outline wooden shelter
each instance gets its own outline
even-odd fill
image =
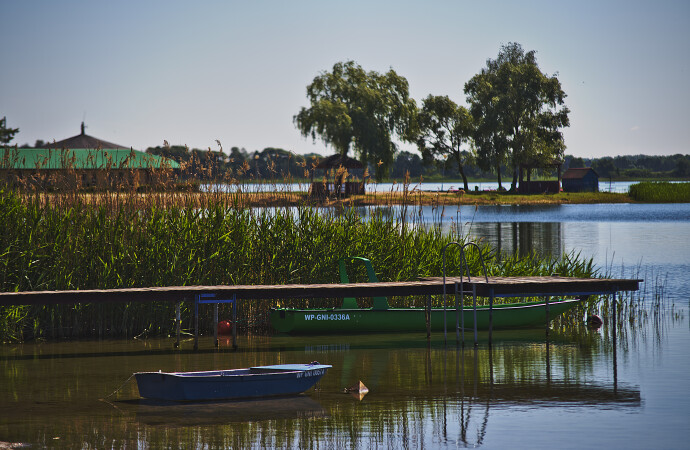
[[[339,154],[335,154],[321,160],[316,166],[312,174],[311,184],[309,192],[310,196],[323,198],[333,196],[342,197],[346,197],[350,195],[361,195],[365,193],[364,182],[364,165],[356,159],[345,156]]]
[[[562,184],[564,192],[598,192],[599,176],[595,170],[590,167],[588,168],[570,168],[562,175]]]
[[[545,161],[535,160],[530,162],[520,165],[519,170],[519,180],[518,193],[523,194],[543,194],[541,193],[555,194],[560,192],[561,184],[561,168],[564,161],[558,160]],[[543,180],[531,181],[531,171],[536,168],[546,168],[551,167],[556,168],[557,174],[557,180]],[[523,174],[527,172],[527,181],[523,180]]]

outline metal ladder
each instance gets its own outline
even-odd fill
[[[444,326],[444,343],[447,342],[447,323],[446,312],[447,308],[446,295],[446,251],[449,246],[454,245],[458,246],[461,251],[461,270],[460,281],[454,283],[455,293],[456,325],[456,343],[461,343],[464,347],[464,334],[465,330],[464,323],[464,272],[467,271],[467,280],[471,282],[471,276],[465,253],[466,247],[475,247],[479,254],[480,260],[482,264],[483,272],[487,284],[489,283],[486,268],[481,249],[475,242],[469,242],[464,244],[454,241],[445,245],[442,250],[443,264],[443,288],[444,310],[443,318]],[[472,285],[473,299],[474,345],[478,346],[477,315],[477,303],[476,286]],[[460,309],[458,309],[458,292],[462,300],[460,303]],[[462,340],[461,342],[460,329],[462,327]],[[460,316],[462,316],[462,324],[460,324]]]

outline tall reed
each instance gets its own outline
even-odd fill
[[[184,189],[168,169],[157,170],[146,190],[127,181],[135,178],[107,173],[97,178],[106,183],[85,188],[79,184],[83,174],[70,169],[61,174],[37,172],[31,182],[0,186],[0,220],[5,228],[0,236],[0,291],[19,291],[114,288],[187,285],[325,283],[338,283],[338,260],[346,255],[370,257],[382,281],[410,280],[420,276],[439,276],[442,272],[441,248],[453,240],[465,240],[456,230],[444,234],[440,226],[422,222],[420,190],[407,179],[402,183],[402,207],[399,193],[375,194],[377,206],[363,210],[348,206],[347,199],[324,199],[319,205],[336,204],[331,208],[313,208],[313,201],[284,187],[292,180],[280,180],[277,171],[270,180],[255,179],[248,165],[200,189]],[[3,341],[37,338],[129,336],[172,333],[174,326],[174,306],[171,302],[4,307],[0,309],[0,337]],[[521,257],[499,257],[485,244],[481,249],[490,275],[550,275],[592,276],[596,273],[589,261],[573,254],[560,258]],[[336,306],[338,299],[240,302],[239,316],[244,330],[269,332],[267,316],[270,306]],[[460,253],[450,251],[447,258],[448,275],[459,275]],[[449,199],[439,195],[432,207],[441,221]],[[480,273],[479,254],[469,251],[468,262],[473,274]],[[192,304],[183,305],[183,327],[192,327]],[[412,305],[424,299],[398,298],[388,299],[393,306]],[[361,267],[350,276],[353,281],[365,281],[365,275]],[[273,208],[256,208],[269,196]],[[194,170],[214,171],[197,165]]]
[[[652,203],[686,203],[690,202],[690,183],[651,182],[642,182],[631,185],[629,189],[630,196],[636,201]]]
[[[380,280],[405,280],[442,273],[441,248],[458,236],[442,233],[438,226],[421,226],[415,215],[403,210],[373,209],[365,220],[355,208],[321,210],[306,206],[275,208],[250,208],[242,206],[236,195],[215,192],[199,195],[183,193],[115,195],[104,193],[96,200],[86,195],[48,200],[40,195],[23,195],[4,188],[0,192],[0,219],[7,225],[0,239],[0,288],[4,291],[56,290],[188,285],[320,283],[338,283],[338,259],[345,256],[365,256],[374,261]],[[174,304],[158,303],[94,304],[8,307],[0,309],[3,340],[17,340],[34,337],[133,336],[143,333],[164,334],[173,331]],[[490,275],[541,275],[552,274],[590,276],[593,272],[592,265],[577,255],[553,260],[530,257],[495,258],[492,248],[484,246],[482,250]],[[240,316],[245,328],[266,331],[266,314],[275,301],[241,302]],[[449,274],[459,274],[460,254],[449,251],[447,263]],[[468,258],[472,274],[479,274],[479,255],[470,251]],[[184,305],[184,325],[191,328],[191,307]],[[392,305],[409,305],[417,299],[391,299]],[[303,300],[281,301],[281,305],[305,305]],[[335,305],[336,299],[316,301],[320,305]],[[353,280],[364,281],[364,274],[353,273]]]

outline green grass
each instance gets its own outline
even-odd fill
[[[690,202],[690,183],[651,182],[642,182],[630,186],[629,194],[636,201],[651,203],[686,203]]]

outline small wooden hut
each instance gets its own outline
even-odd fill
[[[521,194],[555,194],[560,192],[561,184],[561,168],[564,161],[558,160],[542,161],[538,160],[534,160],[519,166],[519,181],[518,192]],[[540,168],[555,168],[557,173],[557,180],[531,180],[531,171]],[[522,180],[525,173],[527,174],[527,180]]]
[[[598,192],[599,188],[599,176],[595,170],[590,167],[588,168],[570,168],[566,170],[562,177],[562,186],[564,192]]]
[[[332,196],[341,197],[346,197],[350,195],[361,195],[365,193],[364,182],[363,178],[364,174],[364,165],[356,159],[345,156],[339,154],[335,154],[321,160],[317,165],[312,173],[311,184],[309,192],[310,196],[323,198]]]

